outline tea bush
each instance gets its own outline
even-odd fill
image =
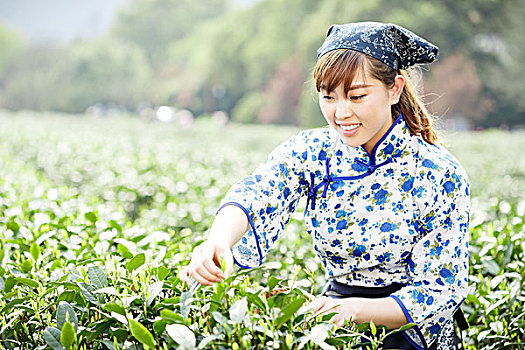
[[[331,315],[315,317],[303,307],[324,285],[324,277],[301,222],[302,212],[298,211],[262,267],[252,271],[238,270],[227,280],[213,287],[187,287],[178,280],[177,273],[187,260],[192,249],[204,239],[220,200],[231,184],[252,170],[274,146],[296,132],[293,128],[252,126],[218,126],[208,120],[198,120],[190,130],[180,130],[174,125],[148,123],[134,119],[100,119],[27,113],[11,114],[5,112],[0,115],[0,346],[9,349],[167,349],[171,348],[256,349],[324,349],[349,348],[367,338],[373,349],[378,348],[384,332],[371,323],[335,330],[327,321]],[[471,178],[472,200],[470,287],[469,296],[463,307],[471,326],[463,335],[467,349],[524,349],[523,279],[525,202],[521,195],[525,189],[525,157],[518,151],[524,147],[523,134],[486,132],[451,136],[451,149],[464,165]]]

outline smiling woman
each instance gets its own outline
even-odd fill
[[[316,314],[336,312],[331,321],[341,328],[349,321],[357,323],[372,322],[394,329],[413,322],[416,326],[386,336],[383,349],[457,349],[457,343],[453,320],[467,294],[468,262],[469,184],[467,175],[456,159],[444,148],[438,145],[431,117],[415,94],[405,70],[419,63],[431,63],[437,55],[437,48],[408,30],[393,24],[366,22],[331,26],[324,44],[318,51],[319,60],[314,71],[315,84],[319,93],[321,111],[329,124],[328,128],[304,131],[280,145],[271,154],[267,162],[232,187],[223,200],[207,241],[195,249],[191,262],[181,273],[181,279],[190,283],[190,276],[200,283],[210,285],[230,275],[234,261],[242,268],[257,267],[287,224],[301,197],[307,197],[306,226],[313,239],[315,252],[324,265],[327,282],[323,294],[309,305]],[[221,256],[228,263],[225,273],[217,266]]]

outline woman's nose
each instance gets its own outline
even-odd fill
[[[341,99],[343,100],[338,101],[335,114],[336,119],[342,120],[351,117],[353,114],[353,110],[352,110],[350,101],[346,99]]]

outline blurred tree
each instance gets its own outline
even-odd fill
[[[460,54],[456,54],[445,58],[434,63],[432,69],[432,75],[426,81],[424,87],[427,102],[429,102],[429,108],[432,113],[439,116],[444,116],[452,114],[456,116],[460,115],[474,121],[478,121],[484,117],[486,113],[494,108],[493,102],[487,99],[480,101],[480,94],[482,87],[481,81],[476,71],[476,63]]]
[[[257,121],[261,123],[288,124],[298,124],[297,117],[297,108],[303,88],[305,74],[302,68],[298,63],[298,58],[294,55],[280,65],[275,72],[273,77],[269,80],[264,89],[265,102],[261,107],[258,116]]]
[[[525,67],[523,63],[525,59],[525,21],[525,2],[506,1],[499,5],[504,14],[498,21],[499,30],[493,32],[476,34],[475,40],[481,63],[480,76],[484,83],[484,90],[481,96],[495,102],[496,106],[485,115],[482,125],[490,127],[507,125],[511,126],[516,125],[525,126],[525,86],[521,79],[525,74]]]
[[[0,47],[2,48],[0,51],[0,78],[5,73],[7,68],[9,64],[15,60],[22,52],[25,48],[26,45],[25,40],[22,35],[0,24]]]
[[[133,108],[139,103],[144,94],[142,90],[150,79],[150,70],[143,52],[133,45],[107,40],[100,40],[93,42],[79,42],[64,48],[53,48],[47,47],[29,50],[9,74],[5,78],[2,106],[10,108],[30,108],[40,110],[58,110],[68,112],[84,112],[88,106],[97,103],[111,103]]]
[[[241,11],[233,11],[224,18],[206,22],[185,39],[174,43],[170,49],[170,60],[184,62],[185,70],[197,72],[191,75],[200,77],[191,82],[195,96],[211,96],[203,106],[203,110],[194,112],[208,112],[212,107],[230,112],[242,97],[253,91],[260,91],[265,87],[283,61],[292,55],[296,47],[297,38],[302,30],[301,22],[305,15],[315,11],[319,2],[311,0],[292,0],[285,2],[278,0],[267,0]],[[211,93],[218,85],[224,89],[224,94],[218,98]],[[174,90],[171,92],[178,95],[183,92]]]
[[[0,91],[0,105],[2,108],[17,109],[26,109],[43,110],[52,109],[56,106],[57,92],[57,86],[59,82],[59,78],[57,72],[59,68],[57,63],[61,61],[62,52],[56,48],[48,46],[41,46],[37,47],[33,46],[22,52],[3,75],[2,80],[3,83]]]
[[[144,50],[149,60],[154,64],[161,62],[166,58],[167,50],[170,44],[187,36],[203,21],[213,18],[222,16],[227,8],[228,0],[133,0],[120,11],[111,31],[111,35],[118,40],[136,44]]]
[[[2,72],[2,57],[0,53],[0,80],[3,84],[1,102],[14,108],[56,108],[69,111],[79,111],[95,101],[112,100],[130,106],[141,98],[156,104],[169,104],[190,109],[197,114],[223,110],[238,120],[286,123],[296,123],[305,126],[316,126],[324,124],[311,81],[311,72],[317,59],[316,52],[331,24],[370,20],[397,23],[436,43],[440,48],[440,56],[430,70],[423,67],[423,79],[426,83],[425,92],[440,97],[431,105],[437,113],[445,115],[460,114],[485,125],[514,124],[523,123],[525,108],[522,97],[524,86],[517,79],[524,69],[521,63],[525,57],[524,29],[525,5],[524,0],[371,0],[367,1],[261,0],[248,7],[236,8],[233,0],[133,0],[122,10],[106,39],[74,44],[61,49],[33,48],[19,60],[12,61],[9,71]],[[4,36],[0,27],[0,43]],[[31,57],[42,53],[42,58]]]

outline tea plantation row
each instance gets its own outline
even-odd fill
[[[178,280],[177,273],[186,262],[192,249],[204,239],[220,200],[231,184],[263,161],[270,150],[298,130],[279,127],[218,126],[209,120],[199,120],[191,129],[179,130],[175,125],[153,124],[134,119],[87,119],[83,117],[0,112],[0,349],[99,349],[186,348],[241,349],[245,348],[318,349],[350,348],[377,327],[372,324],[336,330],[326,321],[329,316],[315,318],[301,307],[322,289],[324,278],[319,263],[314,256],[298,212],[262,267],[254,271],[237,270],[231,278],[215,287],[189,288]],[[524,264],[525,173],[524,134],[486,132],[449,136],[451,147],[471,176],[472,195],[470,294],[463,307],[471,326],[462,336],[467,349],[524,349],[525,325],[523,284]],[[371,348],[378,349],[381,335],[370,337]]]

